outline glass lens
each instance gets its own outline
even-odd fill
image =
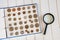
[[[51,23],[53,21],[53,17],[50,15],[45,15],[44,20],[46,23]]]

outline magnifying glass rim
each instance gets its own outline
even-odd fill
[[[52,24],[53,23],[55,19],[53,15],[50,13],[48,13],[43,16],[43,20],[45,24]],[[47,23],[44,21],[44,17],[47,15],[51,15],[53,17],[53,21],[49,23]]]

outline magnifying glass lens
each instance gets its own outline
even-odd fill
[[[46,15],[44,18],[45,23],[51,23],[53,21],[53,17],[50,15]]]
[[[47,27],[48,25],[53,23],[54,21],[54,16],[52,14],[48,13],[43,16],[43,20],[46,25],[44,32],[44,36],[46,33]]]

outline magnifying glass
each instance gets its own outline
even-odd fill
[[[45,36],[47,28],[48,25],[53,23],[54,21],[54,16],[52,14],[48,13],[43,16],[43,20],[46,25],[43,35],[44,34]]]

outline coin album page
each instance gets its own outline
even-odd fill
[[[0,16],[1,20],[0,19],[1,22],[0,23],[1,27],[0,28],[1,31],[0,36],[1,34],[0,39],[8,38],[11,38],[23,36],[32,35],[36,34],[41,33],[40,19],[39,16],[40,12],[39,14],[40,10],[39,9],[39,5],[38,1],[34,3],[31,3],[19,5],[9,6],[1,8],[0,7],[1,13],[1,18]],[[27,0],[27,2],[28,2],[28,1]],[[23,2],[22,1],[22,3],[23,3]]]

